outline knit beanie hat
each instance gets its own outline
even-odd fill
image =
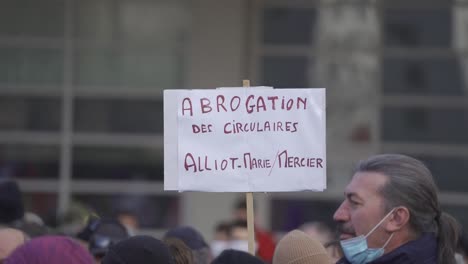
[[[224,250],[220,255],[213,260],[211,264],[238,264],[242,263],[243,264],[264,264],[264,262],[260,259],[246,252],[230,249],[226,250]]]
[[[156,264],[154,263],[163,264],[174,264],[174,260],[167,245],[161,241],[150,236],[134,236],[121,241],[110,247],[103,259],[101,264]]]
[[[333,263],[322,244],[317,240],[314,239],[310,236],[299,230],[293,230],[284,236],[277,245],[273,258],[273,264],[331,264]]]
[[[22,219],[24,214],[24,208],[21,193],[18,186],[16,182],[10,180],[6,180],[0,179],[0,223],[8,224],[16,220]]]
[[[94,259],[84,247],[71,239],[63,236],[45,236],[30,240],[15,250],[3,263],[8,264],[61,264],[65,263],[70,264],[94,264]]]

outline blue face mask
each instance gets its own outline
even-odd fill
[[[368,232],[366,236],[361,235],[356,237],[340,241],[341,246],[344,254],[346,258],[350,263],[355,264],[363,264],[368,263],[378,258],[384,254],[384,249],[389,242],[393,236],[393,233],[381,248],[368,248],[367,242],[367,238],[376,228],[380,226],[383,221],[392,213],[393,213],[394,209],[392,209],[372,230]]]

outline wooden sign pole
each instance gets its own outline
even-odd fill
[[[254,219],[253,198],[253,193],[251,192],[247,192],[246,195],[246,199],[247,219],[248,239],[248,249],[250,254],[255,255],[255,246],[254,225]],[[250,87],[250,81],[248,80],[243,80],[243,87]]]

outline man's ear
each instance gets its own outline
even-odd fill
[[[395,208],[386,225],[386,230],[390,232],[394,232],[400,230],[408,224],[410,219],[410,214],[409,210],[405,207],[399,207]]]

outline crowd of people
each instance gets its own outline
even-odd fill
[[[236,204],[234,219],[219,223],[216,227],[214,239],[208,242],[196,228],[191,226],[180,226],[167,231],[163,236],[158,238],[146,235],[136,235],[118,219],[90,216],[84,226],[76,234],[60,234],[45,226],[39,221],[26,216],[18,186],[13,180],[5,179],[0,180],[0,264],[54,264],[58,263],[85,264],[99,263],[106,264],[173,264],[224,264],[245,263],[300,264],[315,263],[359,264],[363,263],[384,264],[390,263],[453,264],[468,264],[468,238],[461,225],[452,217],[441,210],[437,187],[429,170],[421,161],[404,155],[385,154],[373,156],[358,163],[351,179],[344,191],[345,199],[337,209],[333,217],[336,224],[336,232],[320,222],[305,223],[296,230],[290,231],[278,240],[269,232],[255,225],[255,255],[248,253],[245,201]]]

